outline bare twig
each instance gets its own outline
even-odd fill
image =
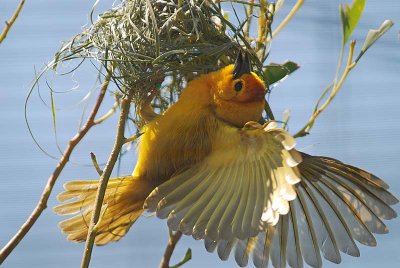
[[[258,34],[256,42],[256,51],[258,52],[265,44],[266,34],[265,36],[266,18],[266,6],[268,3],[264,0],[260,0],[260,6],[258,22]]]
[[[271,41],[287,24],[294,16],[303,4],[304,2],[304,0],[298,0],[295,5],[289,13],[284,19],[281,23],[273,32],[271,38],[268,39],[267,42]]]
[[[264,111],[265,111],[267,115],[269,120],[275,120],[275,118],[268,102],[269,101],[265,101],[264,107]]]
[[[87,268],[90,262],[93,246],[95,240],[96,234],[96,225],[99,221],[101,208],[109,179],[114,166],[118,158],[121,148],[125,141],[124,135],[126,120],[129,113],[130,106],[134,91],[130,89],[128,93],[121,101],[121,110],[118,125],[116,137],[114,145],[104,170],[100,178],[99,185],[97,192],[95,201],[95,205],[92,216],[88,231],[85,248],[82,260],[81,267],[83,268]]]
[[[125,139],[124,142],[124,144],[132,142],[138,139],[143,133],[141,132],[139,133],[134,135],[130,137]]]
[[[5,22],[6,25],[2,32],[0,36],[0,45],[6,37],[8,32],[9,31],[11,27],[14,23],[18,16],[25,2],[25,0],[21,0],[21,1],[18,6],[16,10],[10,20]]]
[[[248,3],[248,5],[246,9],[246,14],[247,20],[245,24],[244,23],[243,31],[244,37],[248,39],[249,38],[250,26],[252,21],[253,15],[254,4],[254,0],[249,0]]]
[[[100,177],[103,172],[99,166],[98,162],[97,161],[96,155],[92,152],[90,154],[92,162],[96,170]]]
[[[161,261],[159,268],[174,268],[182,266],[185,263],[191,259],[191,249],[188,249],[183,259],[177,264],[173,266],[170,266],[170,261],[174,250],[178,242],[182,236],[182,232],[178,231],[174,233],[170,230],[170,236],[168,244],[165,250],[164,255]]]
[[[118,107],[119,103],[119,101],[116,101],[113,106],[108,112],[98,119],[94,121],[94,124],[100,124],[104,121],[106,120],[114,114]]]
[[[349,53],[347,62],[346,67],[339,82],[335,85],[334,86],[329,96],[325,102],[321,105],[321,107],[315,110],[307,123],[303,128],[294,135],[295,138],[304,136],[308,134],[316,119],[326,108],[334,98],[336,96],[348,75],[351,70],[355,67],[356,63],[357,62],[353,62],[353,55],[356,42],[353,40],[350,44]],[[323,95],[326,94],[325,90],[323,94]],[[319,98],[318,102],[321,100]]]
[[[37,205],[29,217],[14,236],[3,248],[0,252],[0,265],[13,250],[25,236],[40,216],[42,212],[46,209],[48,200],[54,185],[57,179],[61,173],[63,169],[69,160],[71,154],[76,146],[82,139],[87,133],[94,124],[94,121],[101,104],[103,100],[111,78],[110,72],[106,77],[104,81],[98,96],[96,103],[95,103],[87,121],[83,128],[70,140],[62,156],[61,157],[57,166],[49,178]]]

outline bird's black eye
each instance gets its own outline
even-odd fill
[[[236,92],[242,91],[241,90],[243,85],[242,81],[238,81],[237,83],[236,81],[234,88]]]

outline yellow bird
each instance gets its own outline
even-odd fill
[[[270,259],[274,267],[285,267],[287,262],[291,267],[303,267],[303,261],[314,267],[322,267],[321,253],[324,258],[335,263],[341,262],[340,251],[353,256],[360,256],[356,241],[369,246],[377,245],[373,233],[387,233],[388,229],[382,221],[397,217],[391,206],[399,201],[388,190],[388,185],[377,177],[365,171],[328,157],[312,156],[296,151],[294,138],[271,121],[263,125],[256,123],[261,117],[265,101],[265,85],[251,69],[247,54],[243,58],[240,53],[235,63],[219,70],[199,77],[188,83],[177,102],[159,116],[147,107],[142,114],[148,123],[142,130],[143,134],[139,143],[137,164],[131,176],[110,179],[101,211],[101,218],[97,226],[96,244],[101,245],[121,239],[144,210],[155,212],[159,218],[166,218],[170,229],[204,240],[206,249],[211,252],[216,249],[221,260],[227,259],[232,251],[239,266],[246,266],[251,255],[255,267],[266,267]],[[98,184],[96,181],[71,181],[64,185],[65,191],[57,196],[60,202],[68,202],[55,207],[55,211],[62,215],[78,214],[61,222],[60,227],[70,240],[81,242],[86,239]]]

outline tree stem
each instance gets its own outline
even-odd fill
[[[295,138],[304,136],[308,134],[316,119],[319,115],[319,114],[323,112],[334,98],[336,96],[343,84],[351,70],[355,67],[356,63],[357,62],[353,62],[353,56],[355,45],[355,41],[350,42],[350,46],[348,58],[345,70],[341,78],[338,83],[334,86],[329,96],[326,101],[322,104],[320,108],[316,109],[305,126],[299,131],[294,135]]]
[[[109,179],[114,166],[117,160],[122,146],[125,140],[124,135],[126,120],[129,113],[130,106],[133,95],[133,90],[129,90],[128,94],[122,99],[121,104],[121,109],[115,141],[114,146],[110,154],[109,158],[100,178],[99,185],[96,196],[94,209],[92,213],[92,216],[88,231],[84,252],[81,265],[82,268],[87,268],[89,265],[94,244],[96,235],[96,225],[99,221],[101,208],[102,206],[106,190]]]
[[[170,233],[170,238],[163,257],[160,264],[159,268],[170,268],[170,260],[172,256],[174,250],[178,242],[182,236],[182,232],[178,231],[174,233],[175,234]]]
[[[10,20],[5,22],[6,26],[5,27],[0,35],[0,45],[6,37],[8,32],[9,31],[11,27],[14,23],[18,16],[25,2],[25,0],[21,0],[21,1],[18,6],[16,10]]]
[[[298,0],[295,5],[289,13],[281,23],[273,32],[271,38],[270,38],[266,41],[269,42],[281,31],[294,16],[303,4],[304,2],[304,0]]]
[[[76,146],[82,139],[87,133],[94,124],[94,121],[103,100],[111,78],[111,72],[106,77],[100,90],[99,95],[86,123],[82,129],[70,140],[63,154],[60,159],[58,164],[52,174],[49,178],[47,183],[39,200],[37,205],[29,217],[10,241],[4,246],[0,252],[0,263],[1,265],[8,256],[25,236],[40,216],[42,212],[46,209],[48,200],[55,183],[62,171],[65,166],[69,160],[71,154]]]

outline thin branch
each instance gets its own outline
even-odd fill
[[[347,61],[346,68],[341,78],[337,84],[338,85],[335,85],[326,101],[322,104],[320,108],[316,109],[305,126],[293,136],[296,138],[299,137],[302,137],[308,134],[316,119],[319,115],[319,114],[323,112],[334,98],[336,96],[348,75],[351,70],[356,66],[356,62],[353,62],[353,55],[356,42],[353,40],[350,44],[348,59]]]
[[[290,111],[291,110],[285,109],[283,113],[283,117],[282,122],[283,120],[282,127],[283,129],[287,131],[288,131],[288,125],[290,118]]]
[[[250,5],[258,7],[260,7],[260,4],[254,3],[254,0],[245,1],[237,0],[220,0],[220,2],[230,2],[237,3],[245,5]],[[253,3],[250,3],[251,2]]]
[[[87,268],[89,265],[94,244],[96,235],[96,225],[99,221],[100,217],[100,213],[109,179],[114,166],[117,160],[122,146],[125,140],[124,136],[125,126],[129,112],[131,101],[133,97],[133,90],[129,90],[128,94],[121,101],[121,109],[115,142],[104,170],[100,178],[99,185],[97,192],[95,202],[95,206],[92,215],[91,221],[89,226],[87,238],[81,265],[82,268]]]
[[[295,5],[289,13],[281,23],[273,32],[271,38],[270,38],[266,41],[269,42],[281,31],[294,16],[303,4],[304,2],[304,0],[298,0]]]
[[[265,21],[266,25],[265,26],[266,30],[264,34],[265,34],[264,40],[264,46],[263,44],[262,50],[260,54],[260,61],[264,64],[269,55],[269,51],[270,47],[268,45],[267,39],[272,36],[272,28],[271,28],[274,17],[276,13],[275,7],[276,8],[275,4],[268,4],[267,7],[265,16],[266,20]]]
[[[47,207],[47,203],[52,190],[55,183],[62,171],[65,166],[69,160],[71,154],[76,146],[82,139],[87,133],[94,124],[94,121],[103,100],[111,78],[111,72],[106,77],[104,81],[98,96],[96,103],[95,103],[87,121],[83,128],[70,140],[64,152],[51,176],[50,176],[37,205],[29,217],[14,236],[3,248],[0,252],[0,264],[4,262],[7,257],[14,249],[25,236],[29,231],[41,214]]]
[[[261,50],[263,46],[264,48],[265,46],[265,41],[266,37],[265,33],[266,33],[265,29],[266,25],[266,5],[269,3],[264,0],[260,0],[260,6],[258,24],[258,34],[256,42],[256,50],[257,52]],[[263,57],[261,56],[260,58],[262,59]]]
[[[275,118],[268,102],[269,101],[265,101],[264,107],[264,111],[265,111],[268,117],[268,120],[275,120]]]
[[[252,21],[253,15],[254,0],[249,0],[248,3],[248,5],[246,9],[246,14],[247,20],[245,24],[244,25],[243,30],[243,34],[245,38],[249,38],[250,26]]]
[[[93,165],[94,166],[96,170],[99,175],[100,177],[103,172],[99,166],[98,162],[97,161],[96,155],[92,152],[90,154]]]
[[[9,31],[11,27],[14,23],[18,16],[25,2],[25,0],[21,0],[21,1],[18,6],[16,10],[10,20],[5,22],[6,25],[2,32],[0,36],[0,45],[6,37],[8,32]]]
[[[268,42],[268,37],[270,40],[271,30],[271,26],[275,12],[275,4],[272,4],[264,0],[260,0],[260,6],[258,24],[258,30],[256,42],[256,52],[261,63],[264,63],[269,53],[267,52]]]
[[[124,142],[124,144],[132,142],[138,139],[143,133],[141,132],[139,133],[134,135],[130,137],[125,139]]]
[[[189,248],[186,253],[183,259],[177,264],[173,266],[170,266],[170,261],[174,250],[177,244],[182,236],[182,232],[178,231],[174,233],[170,230],[170,236],[168,244],[165,250],[164,255],[161,261],[159,268],[176,268],[181,266],[191,259],[191,249]]]
[[[344,53],[345,45],[342,45],[340,52],[338,61],[335,74],[335,78],[333,82],[333,85],[336,85],[339,74],[342,64]]]
[[[108,112],[98,119],[94,121],[94,124],[100,124],[104,121],[106,120],[114,114],[118,107],[119,103],[117,100]]]

